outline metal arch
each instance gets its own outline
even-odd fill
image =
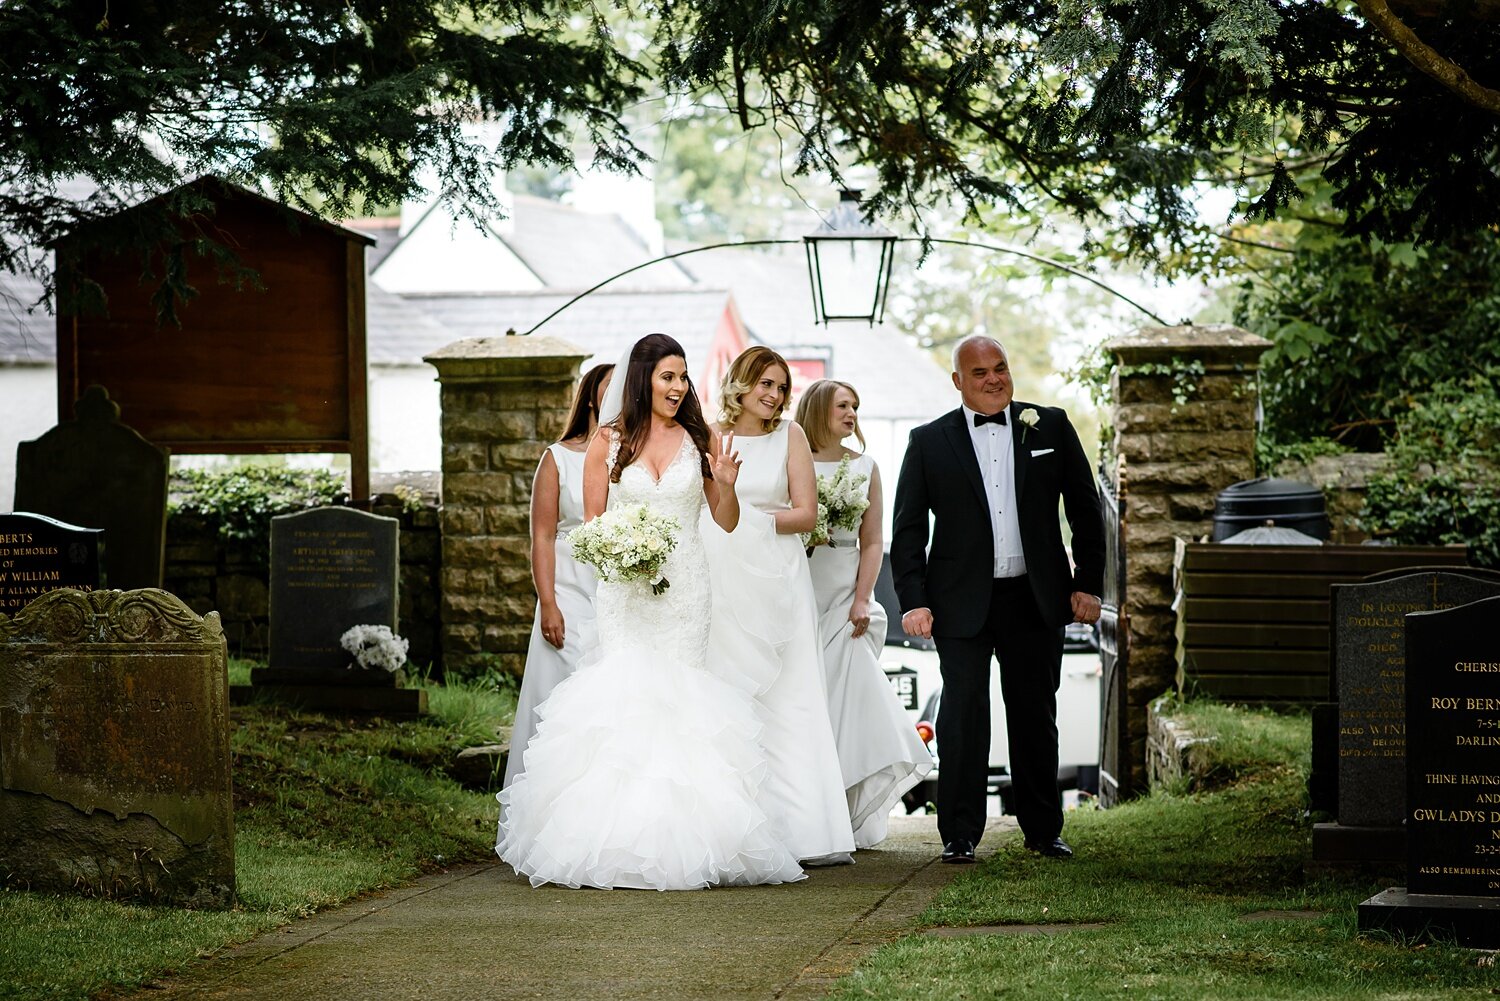
[[[1172,325],[1146,307],[1091,275],[1058,261],[1016,248],[1003,245],[941,238],[897,237],[896,242],[917,242],[974,247],[991,251],[1012,254],[1057,269],[1084,280],[1125,302],[1163,326]],[[616,274],[579,293],[550,313],[527,330],[518,335],[514,328],[507,329],[507,336],[529,336],[556,316],[583,298],[625,276],[655,264],[689,255],[717,249],[772,245],[803,244],[802,239],[774,239],[770,240],[733,241],[697,247],[661,256],[637,265]]]

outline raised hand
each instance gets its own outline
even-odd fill
[[[720,436],[715,436],[713,444],[714,451],[711,457],[711,472],[716,483],[726,487],[733,487],[736,482],[741,463],[737,451],[732,451],[733,431]]]

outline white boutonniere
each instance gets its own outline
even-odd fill
[[[1025,427],[1022,440],[1024,444],[1028,431],[1036,427],[1039,422],[1039,415],[1036,409],[1028,407],[1020,412],[1018,419]]]

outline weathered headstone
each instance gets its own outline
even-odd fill
[[[0,514],[0,613],[14,615],[31,601],[49,592],[64,588],[92,591],[103,586],[103,531],[95,528],[82,528],[30,513]]]
[[[1493,627],[1500,616],[1500,596],[1444,610],[1409,614],[1406,618],[1405,649],[1408,671],[1404,693],[1408,739],[1406,777],[1407,886],[1389,889],[1359,905],[1360,928],[1382,928],[1410,935],[1440,935],[1466,946],[1500,948],[1500,636]]]
[[[402,715],[425,713],[426,693],[422,689],[402,690],[402,674],[353,666],[354,658],[340,645],[341,635],[356,625],[382,625],[397,628],[400,520],[342,507],[324,507],[271,519],[269,667],[251,670],[251,683],[258,689],[309,708]]]
[[[0,832],[0,877],[14,885],[44,890],[141,897],[191,906],[229,906],[234,896],[234,835],[229,744],[226,645],[215,613],[200,618],[168,592],[149,589],[124,592],[59,590],[36,599],[13,617],[0,616]]]
[[[15,510],[34,512],[69,523],[105,529],[110,541],[108,584],[116,589],[159,588],[163,582],[169,453],[119,422],[120,410],[101,386],[90,386],[75,404],[75,419],[58,424],[35,440],[19,443],[16,456]]]
[[[1500,579],[1487,579],[1485,572],[1456,569],[1415,573],[1355,584],[1336,584],[1330,589],[1333,638],[1333,671],[1337,688],[1339,724],[1338,823],[1345,827],[1399,827],[1405,814],[1406,706],[1405,614],[1445,609],[1500,594]]]

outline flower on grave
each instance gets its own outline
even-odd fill
[[[1039,422],[1039,412],[1034,408],[1029,407],[1021,411],[1017,419],[1026,426],[1022,439],[1024,444],[1026,436],[1030,429],[1036,427]]]
[[[340,645],[353,656],[356,664],[363,669],[380,669],[393,673],[399,670],[406,662],[409,641],[394,633],[390,627],[385,625],[357,625],[346,631],[340,638]]]

